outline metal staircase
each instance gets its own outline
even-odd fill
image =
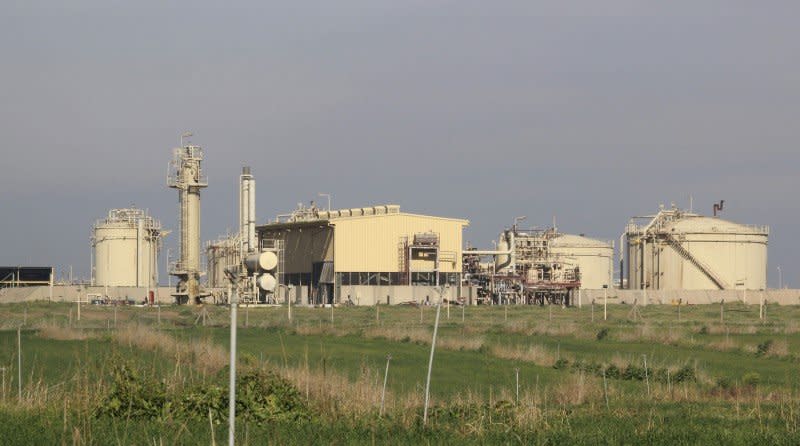
[[[692,264],[702,272],[721,290],[730,289],[730,286],[723,280],[715,274],[713,270],[695,257],[687,250],[683,247],[682,243],[670,234],[666,234],[666,241],[678,254]]]

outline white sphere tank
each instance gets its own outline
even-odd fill
[[[93,229],[92,239],[94,259],[94,283],[99,286],[154,287],[157,282],[157,258],[160,247],[161,229],[159,222],[146,214],[145,210],[135,209],[115,209],[110,211],[107,218],[96,223]]]
[[[578,235],[560,234],[550,240],[549,248],[552,255],[563,258],[566,263],[576,264],[580,269],[582,289],[602,289],[604,285],[613,286],[613,267],[614,249],[611,243]]]

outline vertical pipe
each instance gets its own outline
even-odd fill
[[[242,253],[242,257],[244,257],[243,253],[247,252],[247,248],[245,245],[245,230],[244,223],[245,219],[244,210],[244,185],[245,181],[244,177],[244,170],[247,168],[243,168],[243,173],[240,177],[239,188],[238,216],[239,218],[239,245],[241,249]]]
[[[255,181],[251,174],[249,181],[249,197],[248,220],[248,230],[249,246],[251,251],[254,251],[258,249],[256,241],[255,226],[256,222],[255,207]]]
[[[230,345],[230,366],[229,389],[229,446],[235,446],[235,427],[236,405],[236,391],[235,387],[236,373],[236,359],[237,311],[238,296],[235,288],[229,284],[229,296],[231,312]]]
[[[644,306],[647,306],[648,302],[647,301],[647,292],[648,278],[649,280],[647,269],[647,252],[646,254],[647,243],[646,238],[643,242],[643,284],[642,282],[643,302]]]

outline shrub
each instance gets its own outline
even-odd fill
[[[696,381],[696,374],[695,369],[688,365],[686,365],[680,369],[675,373],[675,377],[674,381],[678,383],[686,381]]]
[[[598,341],[605,339],[608,335],[609,334],[609,330],[607,328],[603,328],[597,333],[596,337]]]
[[[733,382],[730,378],[726,377],[719,377],[716,381],[716,387],[723,390],[728,390],[732,388],[733,386]]]
[[[709,330],[707,326],[702,326],[698,332],[698,334],[703,335],[707,335],[709,332]]]
[[[638,380],[640,381],[645,379],[645,369],[634,364],[629,364],[625,369],[622,374],[622,378],[626,380]]]
[[[110,391],[100,402],[94,412],[95,416],[104,416],[138,418],[160,418],[169,413],[170,405],[167,399],[165,383],[146,379],[139,372],[126,362],[120,361],[116,363],[112,371],[112,382]]]
[[[763,342],[757,345],[757,349],[756,354],[758,356],[763,356],[767,354],[770,350],[774,342],[770,339]]]
[[[760,383],[761,379],[760,375],[755,372],[750,372],[743,375],[742,380],[746,386],[755,387]]]
[[[605,370],[605,374],[607,378],[612,379],[619,379],[621,376],[621,371],[616,365],[612,364],[608,366],[607,366]]]
[[[569,362],[567,359],[561,358],[554,362],[553,368],[558,370],[565,369],[569,366]]]
[[[112,370],[112,384],[110,392],[100,401],[94,412],[94,416],[102,416],[149,419],[164,419],[170,416],[182,419],[206,419],[210,416],[217,422],[226,419],[229,401],[227,387],[215,384],[205,384],[189,390],[168,394],[164,383],[146,379],[136,370],[125,363],[120,363]],[[278,421],[295,421],[310,418],[309,411],[305,405],[298,390],[290,382],[274,373],[256,370],[245,372],[237,377],[237,413],[245,420],[260,423]]]

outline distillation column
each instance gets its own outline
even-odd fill
[[[244,166],[240,178],[239,213],[240,235],[242,246],[242,252],[244,256],[258,249],[255,232],[255,225],[256,221],[255,212],[255,181],[249,166]]]
[[[179,304],[190,302],[199,303],[200,298],[204,296],[200,289],[199,283],[200,273],[200,190],[208,186],[207,181],[202,175],[201,164],[203,157],[202,149],[198,146],[190,145],[174,149],[168,177],[168,186],[177,189],[179,194],[180,216],[180,255],[179,260],[170,274],[178,278],[177,288],[173,294]]]

